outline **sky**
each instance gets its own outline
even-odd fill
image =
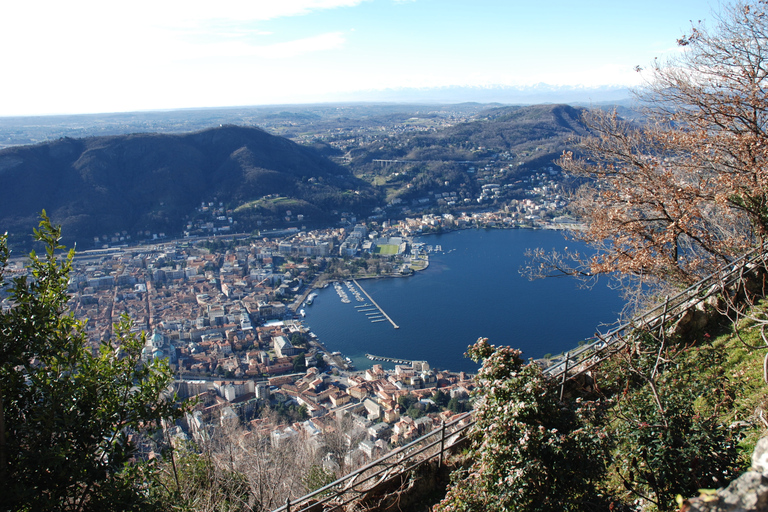
[[[699,20],[714,22],[716,2],[685,0],[318,0],[8,0],[0,4],[0,116],[120,112],[205,107],[306,103],[375,98],[376,91],[418,88],[526,86],[537,84],[583,87],[639,85],[641,77],[633,68],[651,64],[655,58],[665,59],[680,50],[674,42]]]

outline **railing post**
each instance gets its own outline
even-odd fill
[[[440,452],[439,455],[439,467],[442,467],[443,463],[443,456],[445,441],[445,435],[446,425],[445,420],[442,421],[441,432]]]
[[[286,503],[285,508],[286,512],[290,512],[290,505],[291,505],[290,501],[290,497],[286,498]]]
[[[563,399],[564,393],[564,389],[567,378],[567,374],[569,367],[570,352],[567,352],[565,356],[566,357],[565,362],[564,370],[562,374],[562,377],[560,391],[560,401],[564,400]]]

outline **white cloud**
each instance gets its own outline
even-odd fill
[[[64,24],[93,21],[98,18],[107,21],[104,17],[116,17],[115,21],[122,23],[130,21],[161,26],[174,26],[184,22],[220,19],[242,21],[261,21],[284,17],[303,15],[315,11],[355,6],[370,0],[159,0],[135,0],[131,2],[106,2],[102,0],[73,0],[66,2],[55,0],[43,0],[36,2],[4,2],[0,10],[2,17],[11,25]]]
[[[0,4],[0,43],[6,48],[13,48],[28,55],[61,45],[70,46],[85,43],[92,47],[105,46],[126,47],[136,43],[140,48],[145,41],[155,46],[159,43],[166,43],[168,38],[209,36],[224,39],[246,35],[250,37],[267,34],[252,25],[253,23],[277,18],[304,15],[314,11],[356,6],[368,0],[136,0],[130,3],[122,3],[99,0],[74,0],[67,2],[55,1],[37,2],[11,1]]]

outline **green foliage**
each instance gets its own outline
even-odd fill
[[[309,418],[306,406],[293,403],[287,404],[279,401],[274,407],[273,411],[276,413],[278,422],[284,422],[293,423],[305,420]]]
[[[294,371],[298,373],[305,372],[307,368],[305,356],[302,352],[292,359],[293,367]]]
[[[247,477],[242,473],[228,468],[223,465],[217,465],[208,453],[197,453],[191,445],[182,445],[175,453],[175,468],[172,472],[169,467],[157,477],[159,485],[150,489],[150,495],[164,510],[195,511],[205,510],[213,512],[236,512],[250,510],[258,510],[259,508],[245,502],[251,495]]]
[[[431,398],[436,405],[442,408],[446,407],[451,397],[439,389],[437,389]]]
[[[414,419],[419,419],[425,415],[425,410],[421,405],[417,403],[417,404],[410,406],[406,411],[406,415]]]
[[[461,413],[465,412],[469,410],[468,404],[466,400],[462,400],[457,397],[452,397],[448,402],[446,406],[448,410],[454,413]]]
[[[292,345],[295,347],[301,347],[306,348],[308,345],[308,341],[307,336],[303,333],[298,332],[294,332],[292,335],[290,340]]]
[[[286,208],[306,216],[308,222],[326,223],[338,220],[328,212],[336,210],[364,213],[381,203],[377,191],[312,149],[254,128],[224,126],[199,132],[179,135],[159,134],[140,134],[60,140],[42,144],[7,148],[3,155],[21,163],[12,170],[0,174],[0,218],[18,243],[25,240],[18,233],[26,233],[42,207],[48,208],[52,218],[65,226],[67,238],[90,244],[95,236],[124,231],[135,238],[138,231],[178,233],[188,220],[209,221],[210,214],[195,213],[201,202],[221,198],[232,211],[270,194],[286,195],[292,203],[237,210],[233,215],[239,230],[255,229],[260,221],[265,226],[283,226]]]
[[[68,311],[66,290],[74,251],[59,258],[61,229],[52,226],[44,211],[35,238],[46,246],[43,257],[31,252],[28,267],[31,277],[21,276],[5,281],[9,254],[5,237],[0,237],[0,275],[4,285],[9,284],[13,307],[0,313],[0,418],[4,427],[0,432],[0,478],[4,483],[4,491],[0,496],[0,509],[59,510],[117,510],[146,509],[151,505],[142,489],[146,483],[146,475],[138,468],[127,465],[135,450],[130,436],[159,426],[160,419],[177,417],[179,413],[173,402],[161,398],[173,376],[165,362],[156,361],[148,365],[141,364],[140,357],[145,337],[131,333],[131,323],[125,318],[116,326],[114,338],[93,349],[87,342],[84,323],[77,320]]]
[[[736,476],[740,469],[738,449],[740,434],[728,428],[721,418],[722,411],[732,407],[736,388],[724,370],[725,353],[709,345],[703,345],[686,351],[674,345],[667,349],[647,333],[638,337],[633,348],[634,357],[618,357],[605,367],[605,393],[611,394],[615,401],[611,433],[616,442],[612,457],[612,472],[633,497],[640,497],[652,503],[660,510],[675,509],[675,495],[694,496],[698,489],[721,487]]]
[[[627,340],[627,348],[599,367],[599,386],[571,389],[559,400],[559,383],[546,378],[536,364],[524,364],[517,350],[493,346],[481,338],[468,352],[474,360],[483,360],[474,397],[477,422],[471,435],[470,467],[452,475],[452,487],[437,510],[576,510],[603,509],[611,503],[615,509],[636,507],[661,511],[676,509],[675,496],[694,496],[698,489],[723,487],[744,467],[738,450],[743,434],[727,425],[733,421],[748,418],[756,405],[763,407],[766,401],[764,392],[756,390],[757,398],[744,400],[737,391],[750,391],[750,380],[761,379],[762,359],[756,356],[745,362],[745,354],[719,340],[713,342],[707,334],[686,343],[640,330]]]
[[[469,349],[468,355],[476,361],[485,360],[477,377],[476,424],[472,430],[469,454],[472,462],[469,468],[455,472],[452,476],[452,485],[445,499],[436,507],[437,511],[582,510],[597,506],[601,500],[595,484],[605,473],[605,463],[609,442],[601,426],[603,403],[575,400],[564,403],[559,401],[557,386],[545,378],[537,365],[523,363],[518,350],[490,345],[484,338]]]
[[[402,395],[398,398],[398,405],[404,410],[406,410],[413,406],[419,400],[415,396],[410,394]]]

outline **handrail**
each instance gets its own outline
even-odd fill
[[[706,276],[699,281],[641,314],[602,335],[598,333],[575,349],[567,352],[562,360],[544,368],[544,374],[554,379],[560,378],[562,382],[588,371],[621,349],[624,345],[627,334],[634,330],[639,326],[649,326],[662,325],[670,320],[678,318],[686,312],[712,296],[725,290],[741,278],[745,270],[748,270],[765,257],[766,244],[743,255],[726,266]]]
[[[331,483],[295,500],[288,499],[286,503],[272,512],[303,512],[325,510],[335,510],[359,499],[379,486],[413,470],[435,458],[439,458],[441,466],[444,459],[444,453],[463,440],[474,421],[471,411],[463,414],[448,423],[443,422],[441,427],[409,443],[342,477]],[[434,453],[427,453],[438,445],[439,449]]]

